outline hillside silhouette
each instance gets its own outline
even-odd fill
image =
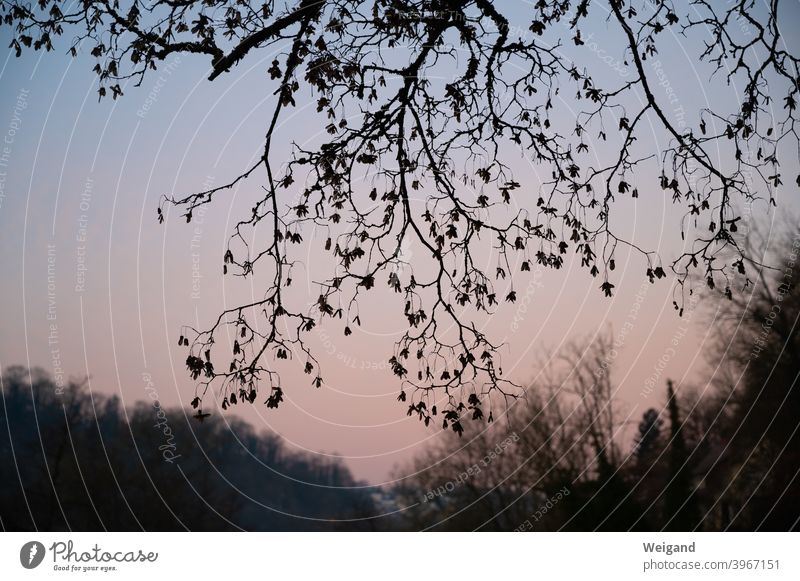
[[[118,398],[91,393],[85,385],[72,383],[61,389],[41,370],[11,367],[3,373],[0,407],[0,521],[4,530],[113,530],[117,531],[230,530],[363,530],[371,527],[370,521],[358,518],[374,514],[369,488],[361,488],[341,461],[288,451],[275,433],[256,433],[252,426],[236,417],[212,415],[199,422],[181,408],[162,410],[155,401],[141,401],[126,409]]]

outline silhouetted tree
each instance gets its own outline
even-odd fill
[[[403,523],[408,529],[465,530],[709,530],[769,528],[788,531],[798,526],[798,505],[790,504],[797,494],[794,477],[800,470],[797,454],[790,448],[797,425],[796,416],[783,411],[776,398],[750,400],[746,387],[737,395],[709,393],[704,397],[684,386],[678,393],[673,383],[668,381],[665,397],[666,434],[658,410],[646,410],[630,451],[615,449],[614,436],[622,426],[614,412],[605,424],[595,410],[614,409],[608,352],[613,343],[603,335],[590,345],[577,343],[544,360],[564,363],[560,369],[542,369],[537,382],[502,418],[487,429],[469,426],[463,439],[444,439],[420,454],[408,468],[397,474],[402,479],[394,489],[399,506],[410,507],[402,513]],[[800,373],[789,352],[778,360],[779,373]],[[768,386],[790,403],[793,387],[791,383]],[[764,379],[744,373],[753,389],[764,392]],[[799,318],[791,299],[785,296],[788,321]],[[772,425],[773,420],[788,424],[753,433],[751,426]],[[780,434],[782,445],[752,445]],[[503,452],[485,463],[488,453],[504,442]],[[752,334],[745,328],[739,332],[752,350]],[[558,490],[570,491],[555,503],[549,500]],[[738,366],[736,351],[726,342],[733,365]],[[767,417],[748,421],[748,410]],[[583,401],[592,392],[599,398],[593,404]],[[611,389],[598,388],[601,374]],[[742,409],[740,401],[754,401],[752,408]],[[745,324],[761,329],[754,320]],[[719,334],[734,340],[737,334]],[[726,309],[736,304],[725,299]]]
[[[747,282],[746,293],[715,305],[710,314],[718,339],[715,348],[708,351],[712,368],[723,370],[712,378],[717,391],[703,402],[708,409],[703,438],[710,441],[700,482],[707,499],[705,509],[718,528],[741,530],[797,530],[800,525],[800,434],[797,424],[800,413],[800,358],[796,357],[800,349],[800,291],[797,282],[800,278],[800,234],[796,221],[788,220],[773,230],[757,223],[749,234],[747,242],[760,252],[769,266],[758,270],[757,276]]]
[[[663,509],[663,495],[668,472],[666,468],[665,438],[662,433],[663,423],[661,415],[658,410],[651,408],[645,411],[638,426],[638,431],[634,441],[632,452],[625,465],[625,469],[631,482],[632,492],[642,508],[640,517],[644,530],[656,530],[663,521],[662,517]]]
[[[503,377],[497,346],[476,321],[517,297],[514,271],[529,271],[534,263],[558,270],[573,251],[606,296],[614,292],[615,255],[620,247],[641,252],[641,273],[652,281],[666,274],[656,250],[642,248],[612,221],[618,198],[664,195],[687,212],[680,234],[689,248],[670,264],[681,286],[697,271],[707,284],[731,292],[733,274],[746,271],[748,257],[734,236],[742,204],[768,198],[786,180],[779,162],[797,146],[796,117],[798,62],[781,39],[779,3],[642,0],[548,0],[516,6],[481,0],[304,0],[286,3],[267,0],[257,6],[230,0],[192,0],[148,3],[1,0],[0,21],[12,32],[12,50],[52,50],[62,35],[68,35],[73,56],[85,48],[96,61],[100,96],[120,97],[126,84],[138,84],[172,55],[194,55],[209,60],[213,82],[254,52],[275,55],[267,71],[276,97],[258,161],[221,186],[184,195],[167,194],[157,216],[163,221],[174,206],[186,220],[221,194],[261,174],[264,196],[251,207],[244,208],[222,259],[225,272],[246,276],[263,267],[271,278],[260,299],[225,310],[204,329],[184,328],[178,343],[188,348],[187,368],[199,385],[195,406],[214,382],[225,407],[259,398],[274,408],[284,399],[279,371],[282,360],[296,360],[318,388],[324,379],[305,337],[323,317],[340,319],[344,335],[361,323],[359,306],[365,294],[387,284],[409,324],[389,360],[402,384],[400,398],[422,421],[431,422],[433,402],[443,398],[443,425],[461,433],[463,416],[486,417],[479,406],[489,394],[519,395],[519,388]],[[695,59],[706,64],[707,82],[740,94],[688,114],[680,124],[671,117],[672,95],[656,87],[662,80],[645,62],[678,50],[676,35]],[[298,101],[313,100],[327,136],[316,146],[296,149],[288,161],[275,145],[278,124]],[[597,31],[613,45],[632,76],[607,75],[587,38]],[[329,276],[295,267],[309,244],[334,255],[335,269]],[[544,179],[522,185],[511,169],[521,149]],[[302,275],[318,282],[312,308],[286,288]],[[410,239],[418,243],[413,265],[407,264],[401,246]],[[252,246],[250,231],[258,227],[261,246]],[[328,234],[309,238],[311,225]],[[755,33],[739,34],[742,19]],[[228,327],[238,339],[226,340]]]
[[[422,452],[404,472],[413,475],[402,480],[395,490],[400,505],[411,507],[402,514],[411,529],[433,528],[440,530],[514,530],[530,523],[530,530],[623,530],[642,528],[641,508],[631,490],[631,485],[614,438],[622,424],[617,416],[612,398],[611,362],[612,336],[604,333],[590,342],[577,342],[567,346],[552,357],[542,358],[549,363],[537,374],[538,379],[511,408],[508,414],[484,430],[475,425],[466,429],[464,439],[443,435],[440,444]]]
[[[657,410],[650,408],[644,412],[642,419],[638,427],[638,433],[635,445],[635,449],[637,460],[643,463],[648,463],[653,460],[653,455],[656,451],[661,435],[661,430],[663,423]]]
[[[682,531],[693,530],[698,523],[697,507],[689,462],[689,455],[686,442],[684,438],[683,423],[680,413],[678,398],[672,381],[667,381],[667,406],[669,419],[670,437],[668,448],[668,458],[669,474],[665,492],[665,511],[666,529],[671,530]]]

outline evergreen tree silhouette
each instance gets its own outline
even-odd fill
[[[663,426],[663,422],[660,417],[658,412],[655,408],[650,408],[644,412],[643,416],[638,428],[638,435],[636,441],[636,456],[639,463],[647,463],[652,459],[653,455],[656,451],[658,442],[661,436],[661,431]]]
[[[677,396],[675,392],[673,382],[668,379],[667,404],[670,427],[670,440],[668,452],[668,476],[665,494],[665,530],[678,531],[693,530],[698,522],[698,508],[693,486],[691,472],[688,462],[689,458]]]

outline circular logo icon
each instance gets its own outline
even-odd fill
[[[24,543],[20,551],[20,561],[23,567],[27,569],[33,569],[40,565],[45,556],[45,548],[42,543],[35,541]]]

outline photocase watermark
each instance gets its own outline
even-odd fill
[[[683,323],[674,333],[670,341],[670,346],[666,348],[657,361],[650,376],[645,381],[644,386],[640,393],[640,397],[647,397],[653,393],[662,375],[668,364],[676,354],[676,349],[688,333],[696,306],[699,300],[699,295],[693,293],[689,299],[686,312],[686,316],[682,318]]]
[[[152,401],[156,417],[155,429],[160,430],[165,439],[164,443],[158,446],[164,460],[172,465],[181,455],[176,453],[176,448],[175,437],[172,428],[170,427],[166,413],[160,403],[159,397],[150,373],[142,372],[142,379],[145,384],[145,390]]]
[[[29,89],[22,88],[18,94],[15,105],[12,110],[12,115],[0,148],[0,209],[2,209],[3,203],[6,196],[7,170],[10,164],[12,155],[12,148],[17,132],[22,124],[22,113],[28,106]]]
[[[767,340],[772,331],[776,319],[781,311],[781,304],[786,294],[790,291],[799,249],[800,249],[800,237],[796,237],[793,241],[780,280],[777,290],[777,294],[775,298],[775,302],[765,316],[761,327],[761,331],[754,341],[754,345],[750,355],[750,359],[757,359],[767,344]]]
[[[127,563],[129,564],[138,563],[144,564],[156,562],[160,553],[141,549],[131,550],[105,550],[96,543],[91,547],[85,550],[76,550],[73,540],[65,541],[55,541],[48,549],[52,558],[53,570],[61,572],[110,572],[118,570],[117,564]],[[20,554],[20,559],[23,567],[30,569],[41,564],[46,552],[43,544],[38,542],[31,542],[24,545]],[[40,561],[32,566],[25,566],[26,551],[35,551],[35,558]]]
[[[754,21],[752,19],[746,18],[742,10],[734,7],[733,20],[734,22],[739,25],[740,32],[746,37],[752,36],[753,32],[752,26]],[[730,6],[736,3],[738,8],[738,3],[733,0],[726,0],[726,4]]]
[[[430,490],[423,495],[422,502],[426,503],[444,495],[451,493],[459,486],[482,471],[482,469],[487,467],[497,458],[504,453],[507,448],[519,440],[518,434],[513,433],[495,446],[478,462],[473,464],[460,472],[454,479],[449,480],[435,489]]]
[[[622,77],[627,77],[630,73],[627,66],[623,61],[611,55],[594,40],[594,33],[592,32],[587,37],[585,43],[586,47],[597,56],[597,58],[606,64],[610,68],[616,72]]]
[[[395,14],[400,15],[409,20],[414,20],[422,22],[465,22],[467,17],[461,10],[425,10],[419,11],[407,10],[405,11],[391,11]],[[622,77],[628,77],[630,71],[624,60],[611,55],[594,40],[594,33],[590,33],[584,42],[585,47],[596,55],[599,59]],[[505,23],[495,23],[498,32],[504,34],[507,38],[514,39],[518,42],[529,42],[541,33],[528,23],[523,25],[507,22]],[[571,10],[564,13],[559,20],[561,26],[569,30],[575,13]]]
[[[88,226],[89,220],[88,213],[91,207],[92,195],[94,184],[93,178],[91,176],[86,179],[84,190],[81,194],[79,205],[80,214],[78,218],[78,226],[75,237],[76,243],[76,256],[75,293],[81,293],[85,290],[86,274],[88,268],[86,264],[86,255],[87,249],[86,245],[88,237]]]
[[[33,569],[39,566],[42,562],[45,556],[46,552],[44,545],[37,541],[30,541],[23,545],[20,551],[20,564],[26,569]]]
[[[169,78],[181,63],[180,57],[176,57],[161,69],[162,73],[157,79],[155,83],[149,92],[145,100],[137,111],[136,115],[141,119],[144,119],[153,105],[158,101],[160,91],[166,84]]]
[[[456,10],[396,10],[392,9],[391,14],[401,16],[408,20],[415,20],[420,22],[424,21],[428,22],[435,21],[452,21],[454,22],[465,21],[466,18],[463,12]]]
[[[754,170],[754,166],[758,163],[758,154],[746,147],[740,154],[738,173],[747,191],[753,191],[755,184],[756,176],[760,174]],[[754,203],[757,198],[753,196],[746,196],[743,202],[743,206],[740,214],[741,218],[738,227],[741,236],[746,238],[752,229],[751,225],[753,216],[753,207]]]
[[[321,326],[321,325],[316,327],[316,333],[321,343],[323,351],[329,356],[333,357],[343,365],[350,369],[366,371],[384,371],[391,368],[391,364],[386,359],[376,360],[368,360],[349,354],[344,351],[339,349],[328,332]]]
[[[201,266],[201,244],[203,236],[204,224],[204,220],[207,209],[203,206],[199,206],[195,211],[193,219],[194,227],[190,243],[191,265],[191,281],[190,300],[199,300],[201,295],[201,281],[202,277]],[[215,180],[214,176],[207,175],[202,185],[202,189],[206,191],[211,189]]]
[[[620,350],[625,345],[629,332],[633,329],[638,318],[641,307],[651,283],[645,282],[640,285],[632,305],[621,328],[616,335],[610,349],[594,371],[594,377],[598,379],[603,378],[608,372],[608,370],[618,357]],[[588,390],[593,392],[597,385],[596,380]]]
[[[204,224],[204,220],[207,209],[203,206],[199,206],[195,211],[193,218],[194,227],[190,241],[191,269],[191,281],[190,300],[199,300],[201,295],[201,281],[202,277],[201,266],[201,244],[203,236]],[[202,190],[206,191],[212,189],[215,177],[207,174],[202,186]]]
[[[667,101],[664,108],[666,114],[666,104],[670,106],[675,130],[679,133],[683,133],[687,127],[687,115],[664,67],[660,60],[655,60],[650,64],[656,76],[657,83],[664,91]],[[696,190],[699,182],[704,174],[700,172],[701,164],[692,156],[682,153],[678,150],[673,150],[674,157],[681,160],[682,174],[687,186],[690,191]],[[667,179],[663,175],[661,179]]]
[[[65,572],[109,572],[117,570],[117,564],[126,563],[152,563],[158,560],[159,552],[139,550],[105,550],[96,544],[87,550],[76,550],[73,540],[53,542],[47,550],[42,542],[30,541],[21,546],[19,557],[21,566],[26,569],[34,569],[42,564],[48,553],[52,556],[52,567],[54,571]]]
[[[570,490],[565,486],[554,494],[546,499],[539,507],[533,515],[512,532],[522,532],[532,530],[535,522],[538,522],[542,518],[550,511],[564,498],[570,494]]]
[[[651,66],[656,75],[658,81],[658,85],[663,88],[668,102],[672,107],[672,112],[674,116],[677,128],[675,129],[682,130],[686,128],[686,113],[675,90],[674,89],[660,59],[652,62]]]
[[[47,342],[50,353],[56,395],[63,395],[65,384],[65,372],[63,368],[60,345],[56,292],[56,244],[47,244],[47,274],[46,278],[47,306],[46,313],[47,327]]]
[[[532,301],[534,295],[537,289],[542,288],[543,284],[540,280],[543,274],[543,269],[537,263],[537,267],[532,274],[532,279],[530,280],[522,297],[518,298],[518,304],[510,326],[511,333],[517,333],[520,324],[524,321],[528,311],[528,307]]]

